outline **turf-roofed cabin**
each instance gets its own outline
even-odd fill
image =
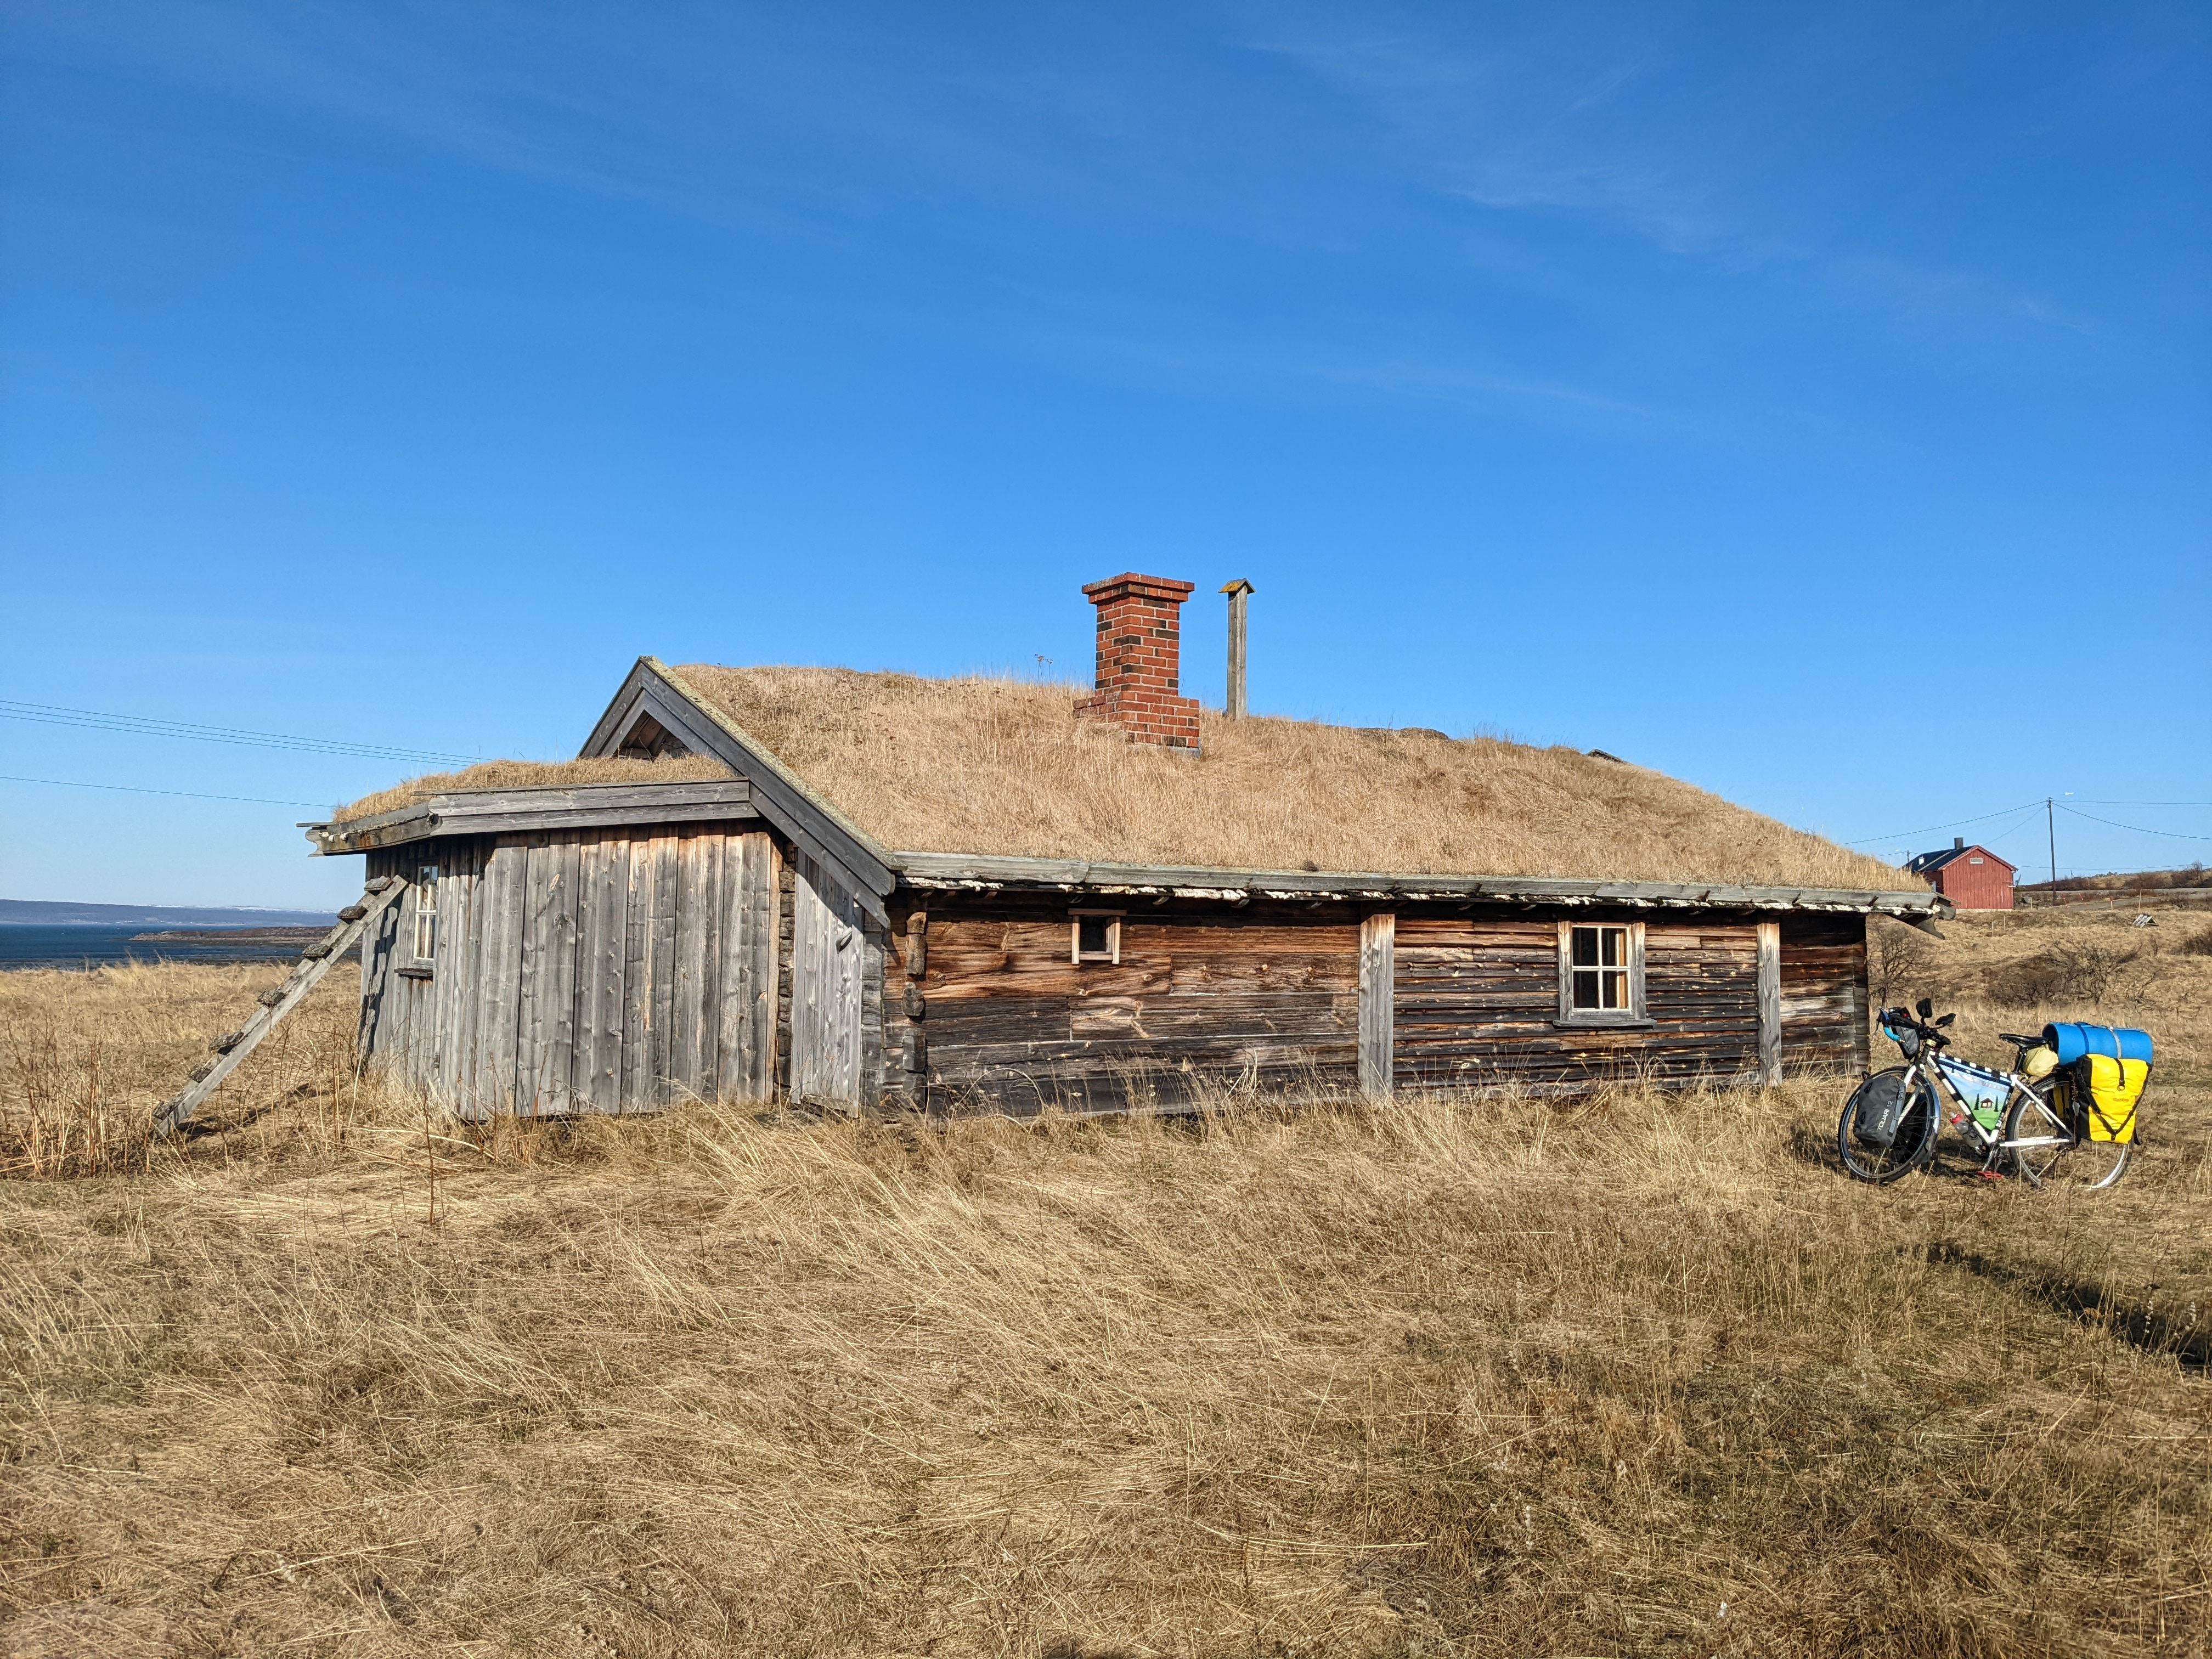
[[[1063,685],[815,669],[635,666],[574,763],[495,763],[374,795],[308,832],[322,853],[367,854],[368,872],[409,884],[364,947],[362,1029],[366,1054],[465,1114],[637,1110],[688,1097],[796,1101],[856,1112],[1171,1109],[1209,1094],[1311,1089],[1372,1095],[1442,1087],[1573,1091],[1614,1077],[1683,1084],[1865,1066],[1867,916],[1884,913],[1921,925],[1948,912],[1942,898],[1893,868],[1613,757],[1438,733],[1213,715],[1178,694],[1178,612],[1190,584],[1130,574],[1085,588],[1098,614],[1097,678],[1087,696]]]

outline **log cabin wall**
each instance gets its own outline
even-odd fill
[[[1359,917],[1352,907],[1253,904],[1240,909],[1103,897],[1073,905],[1067,897],[904,893],[893,900],[883,1006],[886,1083],[904,1103],[943,1111],[987,1109],[1028,1115],[1048,1104],[1090,1112],[1188,1104],[1202,1088],[1268,1091],[1310,1087],[1349,1092],[1357,1079]],[[1072,908],[1119,910],[1119,961],[1072,961]],[[906,974],[917,937],[923,941],[923,973]],[[915,912],[927,915],[926,931],[909,930]],[[909,1073],[910,1055],[927,1059]]]
[[[1864,918],[1795,912],[1764,925],[1755,914],[1529,909],[1436,915],[1328,902],[1253,903],[908,891],[892,899],[889,931],[781,837],[748,826],[708,823],[442,838],[370,853],[368,874],[408,878],[411,888],[366,943],[362,981],[362,1052],[465,1114],[642,1110],[684,1097],[806,1099],[848,1109],[880,1106],[1034,1112],[1048,1103],[1080,1112],[1187,1105],[1203,1091],[1354,1092],[1510,1085],[1550,1091],[1637,1078],[1669,1085],[1761,1075],[1762,933],[1771,1042],[1765,1056],[1784,1071],[1865,1069]],[[1648,1026],[1590,1030],[1559,1022],[1560,921],[1640,920]],[[1073,910],[1119,911],[1119,961],[1072,961]],[[416,962],[418,870],[440,868],[434,959]],[[1362,1059],[1363,939],[1368,1045]]]
[[[1781,978],[1783,1056],[1784,1070],[1865,1073],[1869,1068],[1870,1012],[1867,987],[1867,919],[1861,915],[1787,915],[1781,922]]]
[[[1711,916],[1676,921],[1643,913],[1646,1025],[1613,1028],[1562,1026],[1560,1017],[1559,922],[1635,920],[1577,910],[1517,914],[1510,917],[1399,915],[1396,933],[1395,1079],[1401,1089],[1471,1086],[1586,1087],[1610,1079],[1677,1084],[1752,1078],[1759,1068],[1758,948],[1756,919]]]
[[[1352,906],[1155,906],[1146,898],[1123,901],[1120,963],[1071,962],[1070,917],[1070,901],[1001,895],[907,894],[895,900],[884,989],[886,1102],[942,1109],[1103,1111],[1186,1103],[1202,1085],[1232,1089],[1362,1088],[1359,1003],[1362,935],[1382,931]],[[1583,908],[1430,916],[1404,908],[1390,930],[1389,1079],[1397,1091],[1511,1085],[1552,1091],[1640,1079],[1665,1085],[1753,1081],[1761,1076],[1760,918],[1753,914],[1606,913]],[[1864,1068],[1863,919],[1794,915],[1779,926],[1780,1064],[1785,1071]],[[1641,921],[1646,1024],[1617,1028],[1564,1026],[1559,1018],[1561,921]],[[924,972],[905,973],[919,937]]]
[[[705,823],[433,839],[368,854],[368,875],[400,875],[411,885],[363,949],[362,1054],[465,1115],[640,1110],[691,1094],[765,1099],[775,1091],[775,904],[781,855],[766,831]],[[436,930],[429,960],[418,960],[419,872],[436,866]]]

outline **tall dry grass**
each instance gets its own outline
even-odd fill
[[[192,1068],[211,1057],[210,1040],[242,1024],[257,1010],[258,994],[282,982],[283,964],[131,963],[82,971],[37,969],[0,972],[0,1176],[70,1176],[148,1167],[152,1111],[184,1086]],[[266,1133],[290,1135],[300,1131],[298,1115],[270,1119],[271,1109],[313,1100],[325,1103],[321,1120],[334,1125],[374,1084],[359,1078],[354,1061],[359,979],[349,963],[341,965],[245,1060],[212,1100],[205,1114],[212,1128],[267,1122]]]
[[[1664,1097],[1626,1089],[1567,1106],[1502,1099],[1045,1125],[855,1126],[702,1106],[651,1120],[467,1132],[301,1057],[249,1088],[222,1132],[106,1176],[0,1183],[0,1628],[12,1653],[80,1653],[1948,1655],[2202,1653],[2212,1641],[2211,1093],[2193,984],[2160,1034],[2145,1154],[2112,1194],[2037,1193],[1947,1169],[1875,1192],[1833,1167],[1834,1084]],[[175,1041],[162,990],[173,982],[220,1028],[247,981],[210,997],[205,969],[136,969],[145,1052],[113,985],[84,975],[46,993],[62,1045],[95,1027],[145,1086]],[[2002,925],[1953,932],[1962,981],[2028,937]],[[2161,952],[2128,1008],[2160,999]]]
[[[1746,810],[1662,774],[1575,751],[1418,731],[1367,731],[1285,719],[1201,717],[1201,757],[1128,744],[1115,729],[1073,719],[1077,688],[993,678],[939,679],[835,669],[688,665],[676,673],[884,845],[898,850],[988,853],[1218,867],[1634,878],[1905,890],[1923,884],[1892,866]]]

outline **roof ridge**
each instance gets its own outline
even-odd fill
[[[889,868],[897,868],[895,854],[834,805],[828,798],[802,778],[763,741],[729,717],[658,657],[647,653],[638,659],[730,737],[772,769],[779,780]]]

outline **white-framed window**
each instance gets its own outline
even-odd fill
[[[1559,1019],[1562,1023],[1597,1024],[1640,1023],[1645,1019],[1644,972],[1644,927],[1642,922],[1563,921],[1559,924]]]
[[[425,964],[434,960],[436,945],[438,866],[432,865],[419,866],[416,881],[413,941],[413,960]]]
[[[1078,964],[1087,962],[1119,963],[1122,913],[1118,911],[1077,910],[1071,913],[1071,961]]]

